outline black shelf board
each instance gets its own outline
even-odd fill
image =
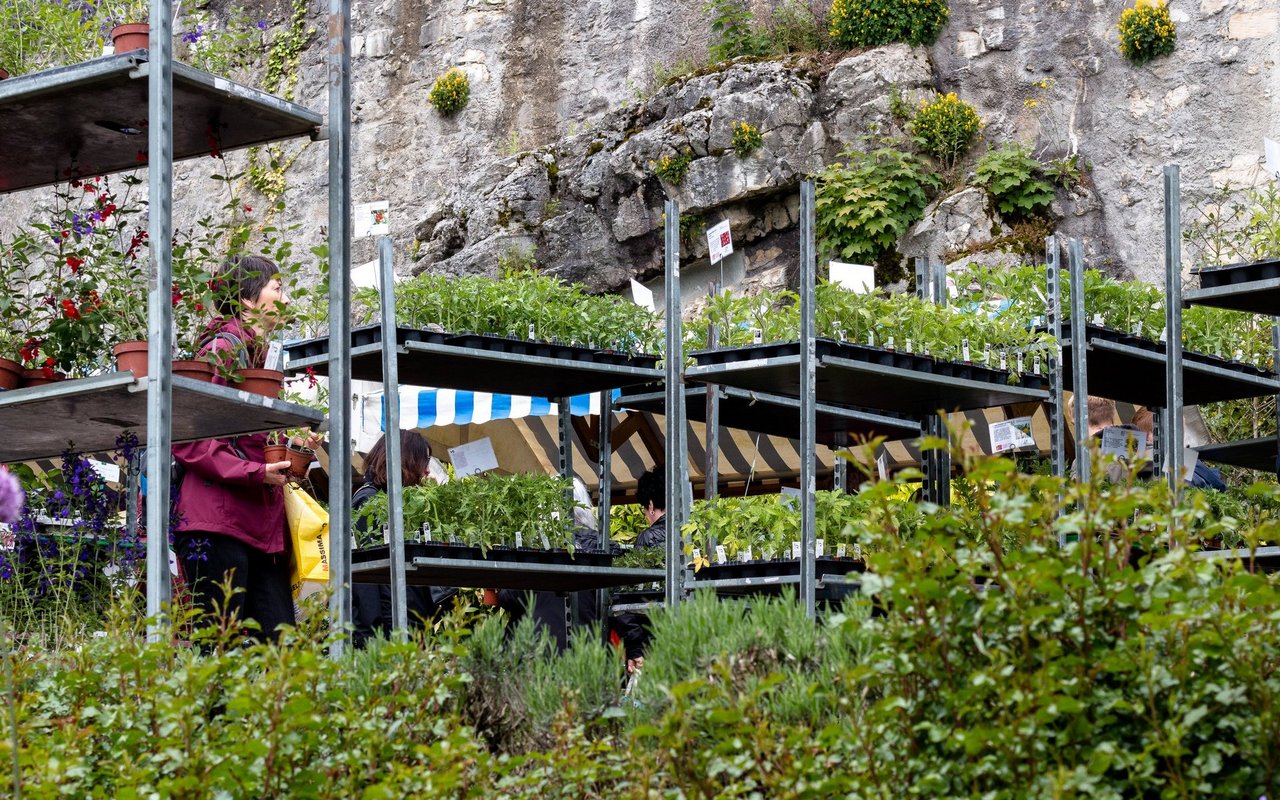
[[[750,391],[728,386],[720,386],[719,423],[723,427],[794,439],[799,439],[799,399]],[[846,447],[860,438],[883,436],[890,440],[913,439],[921,435],[920,424],[914,420],[879,412],[844,407],[819,402],[816,409],[816,439],[819,444],[837,448]],[[642,411],[660,415],[665,413],[665,397],[662,384],[643,388],[614,400],[614,408]],[[706,398],[709,387],[697,386],[685,389],[687,420],[705,423],[707,414]]]
[[[1277,473],[1277,440],[1274,436],[1206,445],[1196,448],[1201,461],[1211,463],[1245,468],[1273,474]]]
[[[1194,553],[1194,558],[1213,561],[1222,560],[1233,560],[1243,562],[1249,571],[1258,571],[1266,573],[1280,572],[1280,547],[1274,546],[1263,546],[1252,550],[1245,548],[1218,550],[1202,550]]]
[[[1086,341],[1088,345],[1088,388],[1090,394],[1125,402],[1159,408],[1166,407],[1166,347],[1164,343],[1089,323],[1086,327]],[[1183,403],[1194,405],[1280,393],[1280,385],[1272,374],[1251,365],[1184,350],[1183,359]],[[1064,388],[1074,388],[1074,376],[1070,353],[1070,320],[1063,323],[1064,349],[1062,368]]]
[[[657,357],[649,355],[634,356],[593,348],[474,334],[457,334],[397,328],[399,380],[400,384],[556,398],[650,383],[663,377],[656,367]],[[352,379],[382,381],[381,327],[376,325],[353,329],[350,367]],[[319,375],[328,375],[328,339],[318,338],[288,345],[288,369],[293,372],[309,368]]]
[[[827,339],[817,339],[815,352],[817,359],[816,392],[818,402],[880,410],[921,418],[942,409],[947,411],[985,408],[1047,399],[1047,392],[1040,388],[1041,378],[1027,377],[1018,385],[1008,384],[1009,373],[980,366]],[[799,397],[799,342],[788,342],[694,352],[697,365],[686,370],[687,379],[793,398]]]
[[[1234,264],[1193,270],[1193,274],[1198,275],[1201,288],[1183,293],[1183,306],[1204,305],[1274,316],[1280,314],[1280,258],[1266,261]]]
[[[148,114],[148,54],[141,50],[0,81],[0,153],[23,156],[0,158],[0,193],[54,184],[68,179],[131,170],[146,166]],[[210,156],[212,139],[223,152],[284,139],[316,135],[324,117],[301,106],[176,62],[173,66],[173,160]]]
[[[799,559],[781,559],[777,560],[707,566],[695,573],[693,581],[686,584],[688,589],[711,589],[723,595],[780,594],[788,587],[799,587]],[[815,569],[818,585],[817,600],[836,600],[844,597],[854,590],[858,580],[857,575],[865,571],[865,563],[859,560],[824,557],[816,559]]]
[[[430,545],[407,543],[405,547],[407,585],[415,585],[548,591],[580,591],[665,581],[664,570],[622,568],[573,563],[523,563],[492,558],[446,558],[433,555],[438,550]],[[382,545],[353,552],[352,578],[355,583],[390,584],[389,546]]]
[[[73,445],[76,452],[87,453],[112,451],[120,434],[131,430],[144,442],[147,428],[147,400],[146,381],[135,381],[131,372],[113,373],[33,387],[0,392],[0,429],[6,432],[0,442],[0,464],[56,457]],[[227,387],[176,376],[172,378],[172,437],[175,442],[230,436],[285,428],[317,425],[324,417],[320,411]]]

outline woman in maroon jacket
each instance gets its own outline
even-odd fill
[[[266,433],[206,440],[173,446],[174,458],[185,468],[178,492],[175,546],[197,606],[208,614],[225,613],[241,620],[254,619],[260,627],[260,637],[275,637],[277,625],[295,622],[290,583],[290,568],[283,495],[289,461],[265,463]],[[216,277],[217,314],[203,335],[199,357],[232,366],[262,368],[266,357],[266,338],[275,327],[286,304],[276,264],[263,257],[243,256],[226,260]],[[228,580],[234,592],[228,596],[222,584]]]

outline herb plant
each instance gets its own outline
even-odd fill
[[[975,108],[971,104],[959,99],[955,93],[937,94],[932,100],[921,102],[909,125],[911,131],[922,150],[939,161],[944,169],[950,170],[959,158],[966,153],[981,131],[982,123]]]
[[[754,15],[747,0],[709,0],[703,8],[711,19],[711,30],[714,38],[710,46],[710,56],[713,62],[726,61],[743,56],[763,56],[770,52],[770,43],[764,33],[754,25]]]
[[[1024,146],[1017,144],[1007,144],[998,149],[992,150],[979,159],[976,169],[975,184],[987,191],[994,206],[1010,222],[1018,222],[1047,213],[1054,198],[1054,186],[1044,175],[1043,165]]]

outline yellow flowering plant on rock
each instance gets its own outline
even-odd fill
[[[982,122],[974,106],[960,99],[954,92],[936,96],[933,100],[921,102],[920,108],[909,125],[917,143],[923,151],[938,160],[944,169],[950,169],[959,157],[967,151],[977,137],[982,127]]]
[[[837,45],[844,48],[875,46],[900,42],[915,46],[932,45],[949,19],[949,9],[946,0],[834,0],[830,9],[830,35]]]
[[[1166,3],[1147,0],[1136,0],[1135,7],[1124,10],[1118,23],[1121,53],[1135,64],[1141,64],[1174,51],[1177,39],[1176,26],[1171,17]]]
[[[450,116],[456,113],[466,106],[469,101],[470,93],[469,79],[466,73],[457,68],[452,68],[436,80],[429,94],[429,101],[442,115]]]

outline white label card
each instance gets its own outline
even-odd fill
[[[1274,176],[1280,175],[1280,143],[1264,136],[1264,154],[1267,172]]]
[[[1101,453],[1105,456],[1109,455],[1127,459],[1131,450],[1137,457],[1146,456],[1146,438],[1144,432],[1132,429],[1116,426],[1111,426],[1103,429]]]
[[[91,466],[107,483],[120,483],[121,471],[119,467],[112,463],[93,460],[88,460]]]
[[[714,264],[720,261],[725,257],[733,253],[733,247],[729,221],[725,220],[707,229],[706,234],[710,262]]]
[[[543,550],[550,550],[551,546],[549,541],[545,533],[540,535],[541,542]]]
[[[831,261],[829,265],[829,278],[831,283],[857,294],[862,294],[874,290],[874,267],[865,265]]]
[[[1182,463],[1184,481],[1189,483],[1193,480],[1194,474],[1199,458],[1199,452],[1191,448],[1184,448]]]
[[[996,454],[1024,448],[1034,448],[1036,444],[1032,431],[1032,418],[1028,416],[1001,421],[991,424],[990,429],[992,452]]]
[[[824,556],[824,539],[816,539],[815,543],[816,553],[816,557],[820,558]]]
[[[876,459],[876,463],[879,479],[883,481],[888,480],[889,476],[888,472],[887,451],[884,451],[879,454]]]
[[[699,548],[693,548],[692,553],[692,559],[697,560],[701,558],[701,552]]]
[[[517,531],[515,534],[515,548],[523,548],[523,537],[521,531]]]
[[[717,545],[715,549],[716,553],[716,559],[718,564],[725,564],[727,561],[727,554],[724,545]]]
[[[456,475],[473,475],[497,469],[498,463],[490,439],[486,437],[448,450]]]
[[[631,279],[632,298],[634,303],[652,312],[656,311],[655,304],[655,297],[653,291],[643,285],[634,279]]]
[[[390,234],[389,219],[389,201],[382,200],[355,205],[353,212],[354,229],[353,234],[355,238],[378,235]]]
[[[841,543],[837,545],[836,553],[836,557],[842,559],[846,557],[847,551],[847,547],[845,543]]]
[[[791,546],[792,558],[799,559],[802,554],[801,543],[798,541],[793,541]]]
[[[283,345],[279,340],[271,341],[268,347],[265,362],[265,368],[273,370],[283,370]]]

